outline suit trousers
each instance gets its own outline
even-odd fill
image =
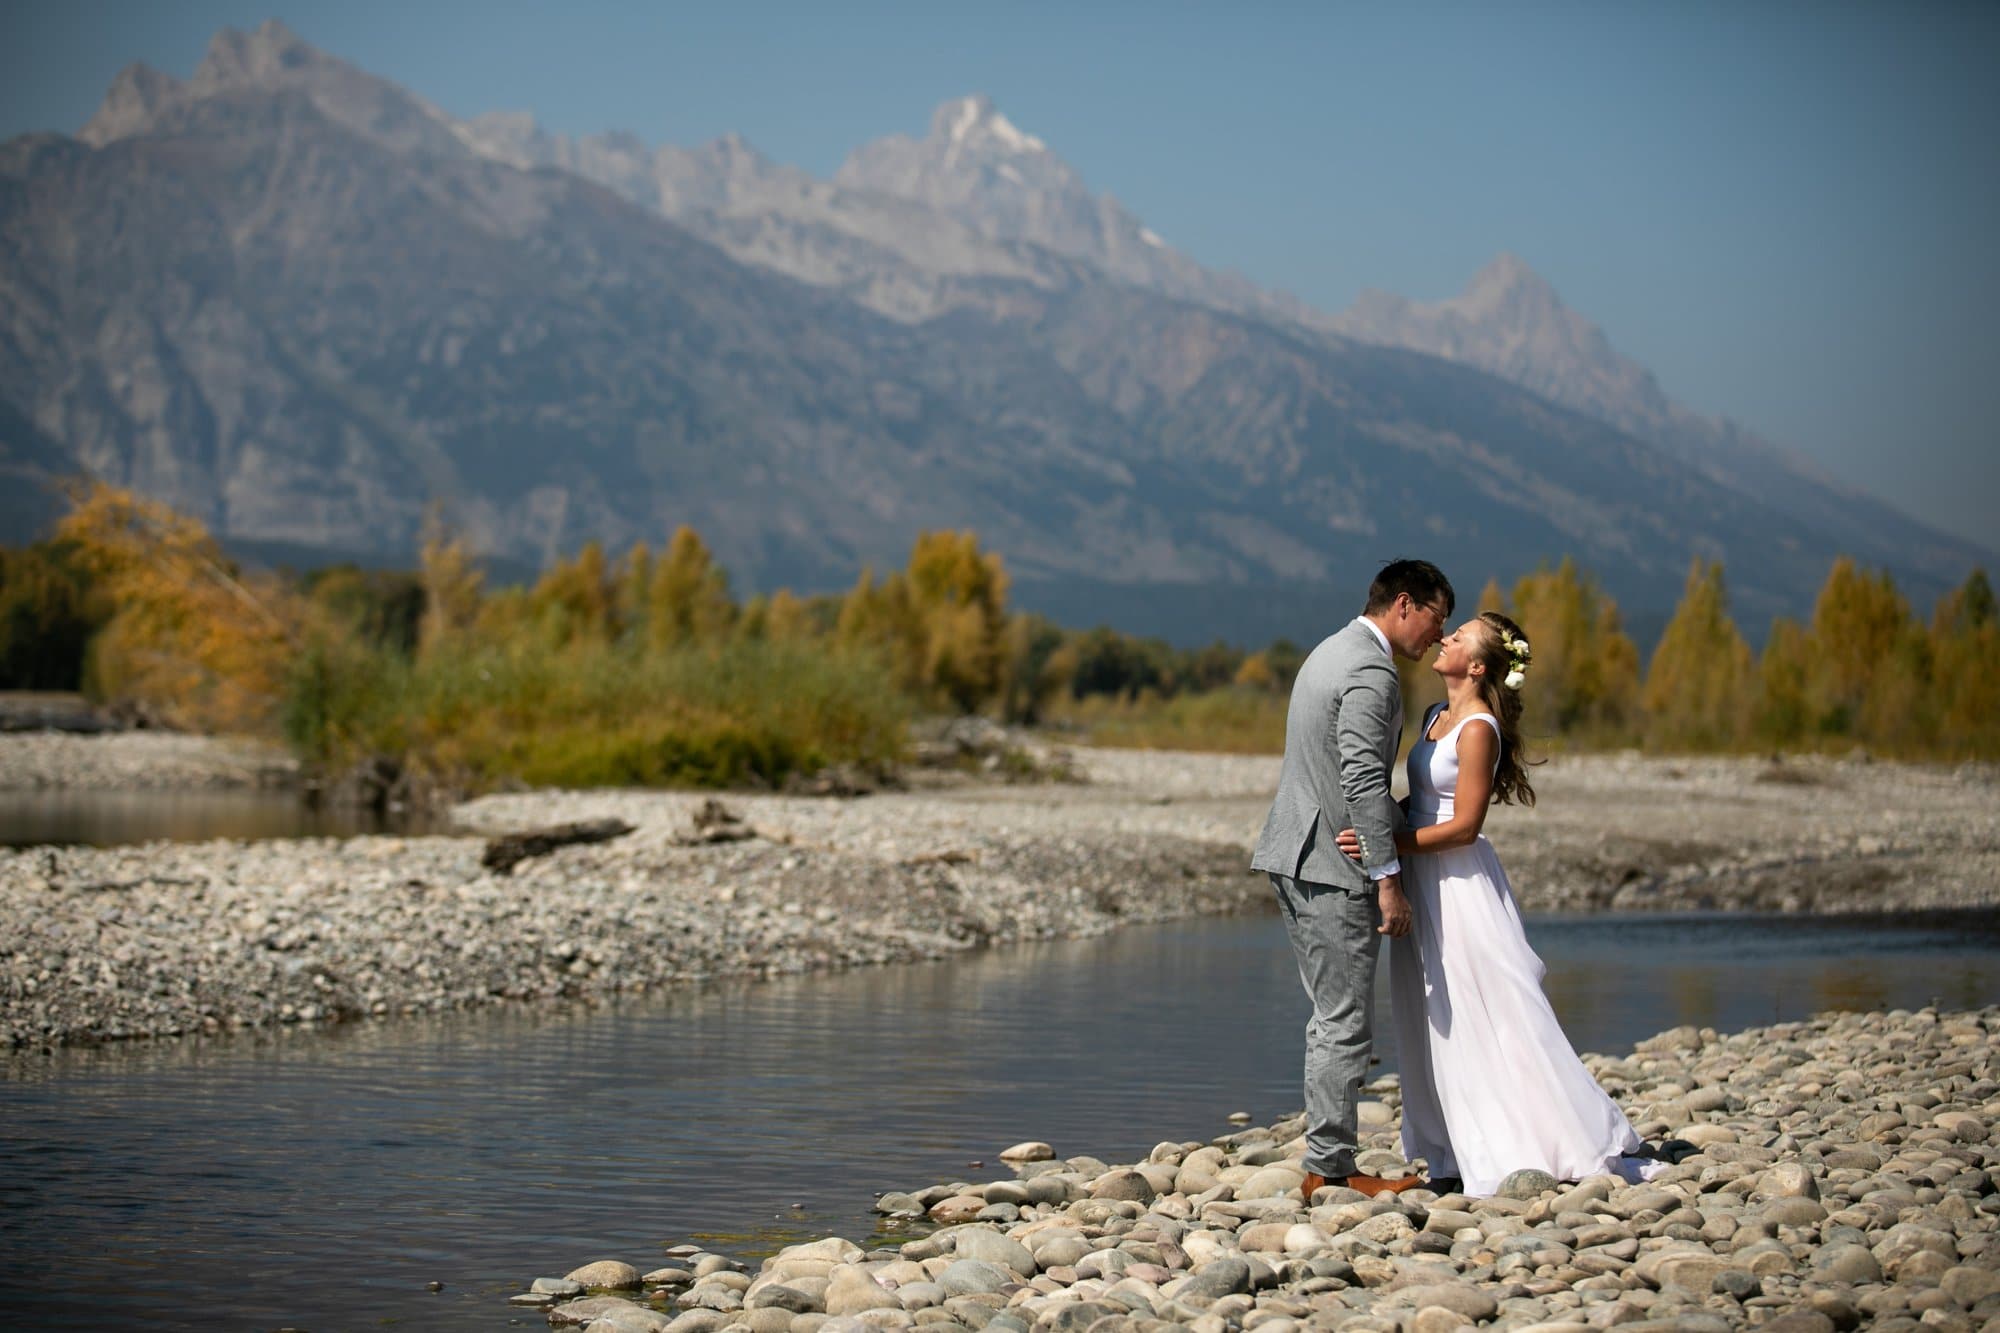
[[[1356,1174],[1357,1102],[1369,1067],[1373,1034],[1375,977],[1381,937],[1379,899],[1375,888],[1349,889],[1269,874],[1313,1011],[1305,1029],[1304,1096],[1307,1121],[1304,1169],[1331,1179]]]

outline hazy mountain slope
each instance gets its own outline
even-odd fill
[[[964,271],[922,268],[888,241],[845,229],[867,210],[942,208],[869,187],[816,183],[722,145],[717,179],[684,186],[715,227],[744,229],[729,253],[631,198],[661,188],[658,162],[614,191],[555,161],[574,148],[503,152],[382,81],[292,50],[288,33],[262,29],[251,51],[234,35],[186,85],[128,71],[85,140],[36,135],[0,145],[0,476],[35,480],[76,465],[176,503],[246,548],[407,560],[427,502],[444,499],[486,551],[525,568],[594,538],[616,546],[693,522],[745,584],[837,588],[865,562],[900,564],[917,530],[969,526],[1007,557],[1025,603],[1186,637],[1306,635],[1348,605],[1374,563],[1400,553],[1433,555],[1466,587],[1572,553],[1642,618],[1670,606],[1692,555],[1725,558],[1745,624],[1805,607],[1839,544],[1707,470],[1481,370],[1159,290],[1025,240],[981,238],[969,219],[939,233],[939,266],[964,242]],[[736,256],[806,236],[857,265],[851,284],[800,283]],[[942,312],[920,323],[888,318],[845,295],[857,283],[900,283]],[[758,192],[834,199],[838,223],[759,213]],[[0,507],[0,538],[20,539],[40,509]],[[1033,260],[1025,274],[980,268],[1010,245]]]
[[[1819,536],[1865,561],[1949,582],[1989,555],[1825,474],[1811,461],[1723,418],[1695,413],[1670,399],[1650,371],[1618,353],[1599,327],[1565,306],[1551,286],[1518,258],[1503,254],[1479,272],[1458,298],[1424,305],[1379,290],[1366,293],[1331,323],[1334,330],[1356,339],[1410,349],[1481,368],[1657,445],[1715,478],[1799,519]]]

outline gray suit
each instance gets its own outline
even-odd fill
[[[1395,859],[1394,833],[1404,822],[1388,785],[1402,729],[1401,689],[1393,659],[1369,626],[1357,620],[1321,642],[1303,663],[1292,688],[1280,785],[1250,865],[1270,875],[1313,1009],[1306,1031],[1305,1089],[1308,1130],[1304,1168],[1330,1179],[1355,1174],[1356,1106],[1368,1066],[1373,1031],[1373,994],[1381,921],[1376,890],[1367,870],[1379,871]],[[1334,837],[1343,828],[1354,827],[1363,845],[1363,867],[1339,851]]]

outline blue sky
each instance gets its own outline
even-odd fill
[[[17,3],[0,21],[0,134],[79,128],[120,66],[137,59],[186,76],[215,30],[279,17],[311,42],[401,83],[458,115],[521,107],[565,133],[628,129],[650,140],[696,143],[734,129],[772,156],[828,175],[854,145],[891,132],[921,133],[936,102],[979,90],[1191,256],[1338,310],[1369,285],[1428,300],[1453,294],[1497,251],[1517,252],[1687,406],[1728,415],[1821,461],[1828,471],[1959,534],[2000,547],[2000,487],[2000,169],[1999,5],[1882,3],[1428,4],[727,4],[168,0]]]

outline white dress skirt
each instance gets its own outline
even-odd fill
[[[1511,1172],[1529,1167],[1571,1181],[1606,1172],[1639,1181],[1666,1169],[1665,1164],[1632,1156],[1642,1145],[1627,1118],[1577,1058],[1542,989],[1544,965],[1528,944],[1508,878],[1484,835],[1469,846],[1402,857],[1404,885],[1412,906],[1413,929],[1390,943],[1392,1019],[1400,1061],[1404,1157],[1426,1161],[1431,1178],[1458,1176],[1470,1195],[1492,1195]],[[1490,714],[1471,714],[1434,742],[1427,737],[1441,705],[1426,716],[1424,732],[1408,757],[1411,825],[1425,826],[1451,819],[1458,772],[1457,735],[1469,723],[1499,727]]]

